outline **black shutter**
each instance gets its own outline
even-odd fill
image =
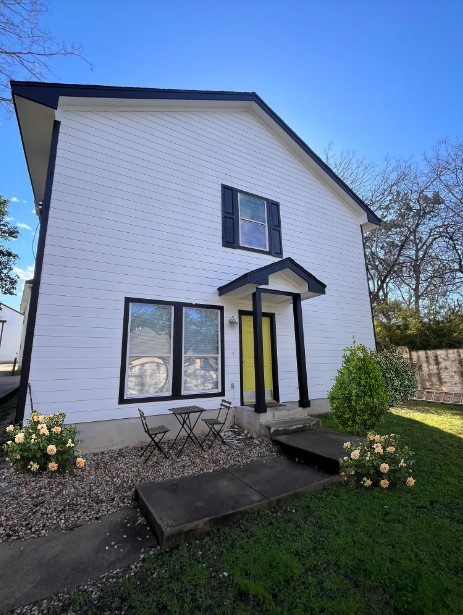
[[[272,201],[268,201],[269,236],[270,242],[270,253],[272,256],[283,257],[281,228],[280,209],[279,203]]]
[[[232,188],[226,186],[222,186],[222,245],[225,247],[236,248],[238,245],[238,219],[236,197],[236,191]]]

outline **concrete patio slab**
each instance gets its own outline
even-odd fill
[[[272,503],[276,503],[287,498],[318,490],[340,480],[339,476],[330,474],[319,469],[299,463],[287,458],[269,458],[268,460],[256,461],[239,468],[233,468],[229,471],[236,477],[260,493]]]
[[[140,508],[156,536],[162,548],[168,548],[194,535],[206,532],[214,527],[236,520],[247,512],[257,510],[267,505],[269,500],[226,470],[219,470],[213,472],[177,479],[138,485],[136,489]]]
[[[316,469],[311,468],[282,457],[269,458],[257,460],[239,468],[232,468],[199,475],[140,485],[136,487],[139,506],[156,536],[162,548],[168,548],[182,541],[238,519],[248,512],[262,509],[282,500],[322,488],[337,481],[338,477]]]
[[[27,540],[0,543],[0,568],[1,572],[0,593],[0,612],[5,612],[78,586],[109,572],[128,566],[138,561],[142,551],[146,552],[157,545],[153,535],[144,523],[138,523],[139,513],[137,509],[125,509],[109,515],[98,521],[84,524],[71,531],[61,532],[54,532],[46,536]]]
[[[339,459],[345,455],[345,451],[342,444],[348,440],[354,442],[360,439],[337,432],[321,429],[312,431],[306,431],[272,437],[272,441],[279,444],[283,452],[291,457],[301,459],[317,468],[321,468],[332,473],[337,473],[339,469]]]

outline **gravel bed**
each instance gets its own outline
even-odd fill
[[[172,458],[166,461],[157,451],[145,465],[140,457],[143,447],[132,447],[85,455],[86,467],[72,475],[48,475],[16,474],[6,462],[0,464],[0,542],[46,535],[53,531],[71,529],[85,521],[94,520],[123,508],[135,506],[134,491],[135,484],[181,477],[211,471],[229,466],[242,465],[258,458],[279,454],[278,448],[267,440],[253,437],[234,428],[227,432],[228,446],[216,442],[211,451],[203,451],[191,443],[187,444],[180,459]],[[183,444],[179,439],[177,446]]]

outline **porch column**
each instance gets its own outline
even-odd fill
[[[257,289],[253,294],[252,298],[253,306],[253,321],[254,343],[254,358],[255,380],[255,393],[256,397],[254,409],[256,413],[263,413],[267,412],[267,408],[265,402],[264,362],[263,347],[262,320],[262,295]]]
[[[299,396],[299,407],[306,408],[310,407],[310,403],[308,391],[307,374],[305,347],[303,323],[303,318],[300,293],[297,295],[293,295],[293,306],[294,322],[297,364],[298,374]]]

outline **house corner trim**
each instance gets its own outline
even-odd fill
[[[43,262],[51,199],[56,158],[60,127],[60,122],[55,120],[53,126],[44,197],[42,207],[35,271],[31,292],[29,310],[24,343],[23,358],[15,421],[17,423],[21,423],[24,417],[28,388],[32,352],[38,302]]]

